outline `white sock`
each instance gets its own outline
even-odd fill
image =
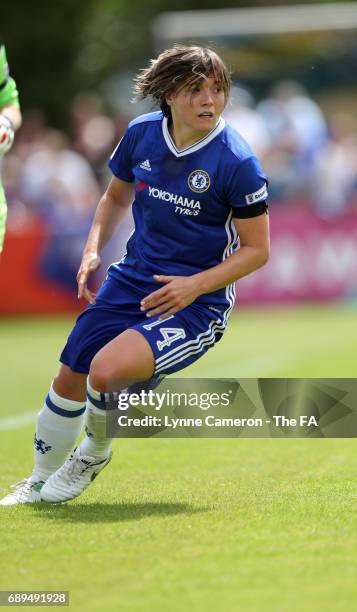
[[[87,381],[86,428],[86,436],[80,446],[80,454],[92,457],[99,460],[107,458],[110,453],[112,445],[112,439],[106,437],[106,394],[97,391],[90,386],[89,381]]]
[[[66,399],[59,396],[53,389],[52,384],[50,390],[43,407],[38,416],[34,444],[34,458],[35,466],[31,478],[38,480],[45,480],[63,464],[73,449],[78,438],[81,432],[84,418],[85,406],[84,402],[80,402]]]

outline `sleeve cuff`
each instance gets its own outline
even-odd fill
[[[133,183],[135,179],[135,178],[132,174],[131,176],[121,171],[119,171],[112,166],[110,162],[108,165],[108,166],[114,176],[119,179],[129,183]]]

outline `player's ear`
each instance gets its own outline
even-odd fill
[[[173,100],[175,96],[175,92],[171,92],[173,91],[169,92],[165,95],[165,100],[168,106],[171,106],[173,102]]]

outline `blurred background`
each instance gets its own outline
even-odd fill
[[[234,85],[224,116],[249,142],[269,176],[272,243],[271,261],[263,269],[239,282],[238,299],[252,356],[262,342],[268,352],[249,369],[236,367],[235,374],[260,375],[355,375],[357,279],[357,88],[354,76],[357,59],[357,4],[353,2],[288,2],[209,0],[145,0],[63,0],[53,3],[37,0],[36,8],[23,0],[1,7],[0,35],[6,47],[10,68],[18,86],[24,123],[9,154],[2,161],[2,171],[9,208],[7,231],[0,271],[2,329],[17,325],[13,316],[72,314],[85,306],[76,302],[76,272],[96,204],[110,177],[106,161],[132,117],[155,109],[149,104],[131,104],[132,77],[158,52],[178,42],[213,45],[230,67]],[[130,218],[103,252],[103,268],[94,280],[96,286],[102,281],[107,264],[121,257],[132,222]],[[206,371],[220,375],[223,354]],[[300,364],[285,368],[288,359],[299,353]],[[259,324],[270,325],[269,347]],[[285,344],[274,359],[274,346],[278,339]],[[235,343],[225,349],[234,359]]]

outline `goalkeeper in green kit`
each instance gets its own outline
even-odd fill
[[[21,126],[21,115],[18,98],[18,94],[15,82],[9,75],[9,70],[6,58],[5,48],[0,40],[0,169],[1,167],[1,159],[4,154],[8,152],[12,145],[15,131]],[[0,253],[1,253],[4,239],[7,209],[5,196],[0,177]]]

